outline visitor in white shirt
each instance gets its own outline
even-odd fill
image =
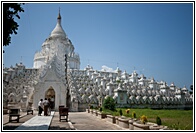
[[[38,111],[38,116],[41,116],[43,109],[43,99],[40,99],[39,104],[38,102],[39,113]]]

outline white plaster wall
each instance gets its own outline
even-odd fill
[[[63,83],[59,82],[40,82],[39,85],[38,84],[35,88],[34,100],[33,99],[34,103],[34,108],[37,108],[37,105],[41,98],[44,99],[45,97],[45,95],[48,89],[51,87],[54,89],[55,93],[55,109],[58,109],[58,106],[61,105],[65,105],[66,103],[66,94],[65,85]]]
[[[45,65],[45,62],[41,60],[37,60],[39,61],[34,61],[33,69],[34,68],[39,68],[44,65]]]

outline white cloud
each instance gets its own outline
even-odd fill
[[[116,71],[112,69],[114,68],[110,68],[104,65],[103,64],[101,71],[112,72]]]

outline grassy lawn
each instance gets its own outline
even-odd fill
[[[193,110],[162,110],[144,109],[130,109],[130,111],[128,115],[123,107],[122,109],[121,107],[124,116],[131,117],[132,117],[132,112],[134,111],[136,114],[137,119],[141,119],[139,118],[143,115],[147,116],[149,122],[153,122],[156,123],[156,118],[158,115],[161,119],[162,123],[162,125],[168,126],[170,129],[183,130],[193,130]],[[109,110],[104,110],[102,111],[107,112],[113,115],[119,115],[119,111],[120,109],[118,107],[117,112],[107,111]]]

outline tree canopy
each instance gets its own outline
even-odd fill
[[[11,34],[17,34],[17,31],[19,26],[17,22],[15,21],[15,17],[16,18],[20,19],[20,15],[19,17],[18,12],[24,12],[23,8],[20,6],[23,4],[17,3],[3,3],[3,46],[8,46],[11,42]]]
[[[107,109],[114,111],[116,110],[116,107],[115,100],[111,97],[110,96],[108,97],[105,99],[104,98],[103,106],[106,110]]]
[[[191,89],[190,94],[193,94],[193,85],[190,85],[190,91]]]

